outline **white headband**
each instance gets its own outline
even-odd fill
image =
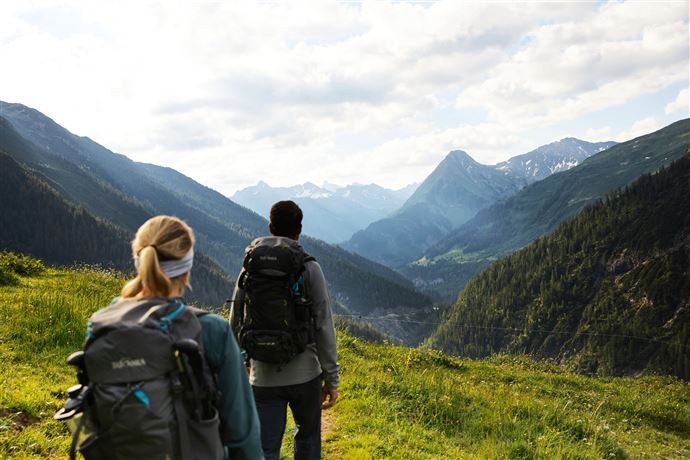
[[[194,254],[193,248],[189,251],[182,259],[161,261],[159,263],[162,270],[168,278],[174,278],[192,270]],[[139,266],[139,258],[138,256],[134,258],[135,267],[138,272]]]

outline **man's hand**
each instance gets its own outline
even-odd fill
[[[324,384],[322,392],[321,403],[322,403],[321,408],[324,409],[328,409],[334,405],[338,397],[338,390],[330,388],[328,385]]]

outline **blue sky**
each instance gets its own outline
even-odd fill
[[[304,182],[375,183],[394,188],[423,180],[450,150],[463,149],[480,162],[492,164],[567,136],[593,141],[630,139],[689,116],[689,56],[688,2],[547,2],[531,3],[442,1],[417,3],[380,1],[184,2],[32,1],[0,2],[0,100],[23,103],[38,109],[76,134],[88,136],[109,148],[133,159],[172,167],[226,194],[262,180],[278,187]]]

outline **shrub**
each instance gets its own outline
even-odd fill
[[[11,273],[22,276],[32,276],[40,274],[45,271],[45,267],[42,261],[32,258],[28,256],[7,251],[2,251],[0,254],[0,267]]]
[[[8,286],[16,285],[20,282],[18,278],[10,268],[0,263],[0,286]]]

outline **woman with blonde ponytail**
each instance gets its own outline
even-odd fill
[[[132,243],[133,256],[137,270],[137,276],[124,286],[121,295],[126,298],[135,297],[143,298],[150,297],[174,297],[181,294],[188,283],[193,259],[194,235],[192,229],[179,219],[169,216],[158,216],[150,219],[139,228]]]
[[[149,219],[138,230],[131,246],[137,275],[124,286],[119,297],[108,307],[93,315],[90,322],[85,350],[86,368],[92,380],[100,372],[110,393],[113,381],[128,388],[124,398],[113,407],[119,411],[140,410],[141,403],[156,413],[155,386],[138,374],[134,382],[128,380],[123,384],[122,372],[138,372],[150,363],[152,367],[174,364],[155,375],[159,379],[164,378],[170,395],[175,393],[175,381],[187,382],[185,394],[200,390],[200,384],[190,384],[192,372],[185,365],[193,366],[191,357],[186,364],[179,351],[189,348],[191,343],[198,356],[204,356],[203,369],[210,368],[215,376],[215,401],[211,408],[197,407],[185,400],[179,412],[195,415],[194,411],[215,414],[219,428],[212,429],[218,446],[214,451],[231,459],[263,459],[258,415],[240,351],[226,319],[183,305],[182,296],[189,283],[194,257],[194,233],[188,225],[176,217],[161,215]],[[162,458],[191,460],[211,457],[193,446],[205,441],[205,436],[196,436],[194,422],[187,422],[178,415],[178,406],[165,402],[159,411],[173,413],[166,426],[174,426],[173,440],[179,434],[179,440],[169,441],[172,456],[156,451]],[[97,340],[117,328],[122,335],[136,328],[146,331],[155,330],[154,340],[141,339],[144,335],[133,336],[133,340],[121,342],[109,341],[109,345],[96,345]],[[110,345],[105,365],[93,358],[89,369],[89,343],[94,350]],[[153,449],[151,441],[144,441],[137,437],[137,428],[131,429],[129,445],[139,443]],[[146,349],[160,347],[161,339],[165,345],[162,358]],[[111,458],[134,458],[131,453],[115,455]],[[195,340],[188,339],[190,330],[196,330]],[[141,458],[160,458],[145,455],[140,449]],[[124,409],[127,404],[134,404],[134,409]],[[207,418],[197,417],[203,424]],[[93,385],[98,390],[98,382]]]

